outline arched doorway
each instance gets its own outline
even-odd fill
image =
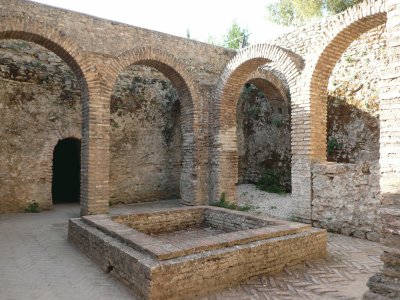
[[[216,98],[214,103],[213,122],[213,149],[211,154],[213,161],[211,168],[211,182],[213,182],[211,195],[210,199],[218,199],[224,192],[229,202],[236,202],[236,185],[238,181],[237,131],[237,105],[242,88],[245,83],[249,81],[249,77],[261,67],[265,66],[271,71],[277,74],[281,74],[282,80],[288,83],[288,91],[294,104],[298,99],[298,94],[297,83],[300,72],[303,66],[300,57],[274,45],[265,44],[251,46],[240,51],[236,55],[227,65],[216,88]],[[294,185],[293,190],[296,195],[302,193],[303,189],[299,186]],[[293,158],[296,158],[298,148],[292,148],[293,154]],[[296,175],[292,179],[292,183],[298,183],[295,177],[299,173],[293,173]]]
[[[80,158],[81,140],[74,138],[65,138],[67,139],[60,140],[55,147],[53,153],[53,166],[52,189],[52,198],[54,204],[63,203],[80,202]]]

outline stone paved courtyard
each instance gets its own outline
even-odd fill
[[[133,299],[128,290],[108,274],[103,273],[98,267],[67,242],[67,219],[79,216],[79,205],[60,205],[52,211],[36,214],[6,214],[0,216],[0,299],[14,300],[29,299]],[[329,258],[287,268],[283,273],[267,278],[256,278],[244,284],[205,298],[209,300],[222,299],[361,299],[362,294],[367,290],[365,283],[370,276],[378,271],[382,264],[379,258],[381,246],[377,243],[329,233]],[[179,204],[173,200],[155,203],[112,207],[112,215],[130,209],[138,211],[156,210],[161,207],[174,207]]]

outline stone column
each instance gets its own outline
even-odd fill
[[[364,295],[364,299],[400,299],[400,0],[388,0],[387,38],[389,65],[382,73],[382,78],[380,110],[380,157],[381,177],[380,181],[381,191],[381,204],[380,213],[382,220],[382,225],[381,242],[385,248],[381,258],[384,263],[384,266],[381,272],[371,277],[368,283],[370,290]]]

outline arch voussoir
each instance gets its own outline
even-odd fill
[[[211,188],[210,199],[218,199],[223,192],[229,201],[236,202],[236,185],[238,177],[238,162],[236,140],[236,112],[239,95],[241,89],[253,72],[254,72],[260,67],[267,64],[271,70],[276,70],[284,75],[285,81],[289,84],[288,88],[293,97],[296,97],[292,91],[301,72],[302,58],[278,46],[267,44],[258,44],[240,50],[234,58],[232,58],[225,68],[216,87],[215,99],[213,111],[213,148],[212,153],[213,167],[211,171],[211,177],[214,184]]]
[[[310,146],[310,159],[317,161],[326,161],[326,123],[327,107],[326,103],[328,82],[333,69],[340,57],[351,43],[364,33],[386,22],[385,1],[381,0],[377,1],[369,0],[353,7],[338,15],[336,20],[329,26],[325,28],[323,36],[326,38],[320,41],[315,60],[310,63],[309,69],[305,72],[306,76],[304,80],[306,93],[309,97],[309,103],[311,106],[311,111],[318,112],[310,115],[310,132],[305,134],[309,135]]]

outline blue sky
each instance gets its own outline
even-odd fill
[[[248,0],[244,1],[208,0],[195,1],[185,0],[34,0],[37,2],[53,6],[81,12],[95,16],[125,23],[171,34],[185,37],[188,29],[191,37],[197,40],[207,42],[209,34],[218,40],[222,40],[222,36],[227,32],[234,20],[242,27],[246,27],[250,33],[250,43],[264,42],[284,32],[286,30],[266,20],[266,6],[275,0]]]

